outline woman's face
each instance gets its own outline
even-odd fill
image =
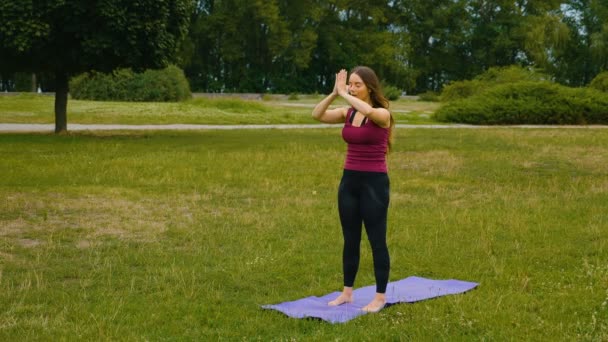
[[[360,77],[360,76],[354,73],[350,75],[348,85],[348,90],[349,94],[358,98],[364,101],[369,102],[369,90],[366,85]]]

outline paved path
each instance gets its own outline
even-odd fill
[[[150,125],[133,125],[111,124],[68,124],[68,131],[87,131],[122,130],[226,130],[249,129],[300,129],[323,128],[339,128],[343,124],[328,125],[330,124],[279,124],[257,125],[210,125],[188,124]],[[454,125],[431,124],[427,125],[419,125],[397,124],[397,128],[443,129],[464,128],[474,129],[489,128],[573,128],[580,129],[599,128],[603,129],[608,128],[608,126],[604,125],[580,126],[527,125],[509,126],[494,126],[462,125],[458,124]],[[0,123],[0,132],[54,132],[54,124],[22,124]]]
[[[146,125],[101,124],[92,124],[88,125],[82,124],[68,124],[68,131],[79,131],[126,130],[226,130],[249,129],[300,129],[323,128],[340,128],[342,124],[333,125],[327,124],[274,124],[240,125],[213,125],[191,124]],[[45,132],[54,131],[54,124],[0,124],[0,132]],[[432,128],[430,127],[442,128],[455,127],[450,125],[396,125],[401,127]],[[472,126],[463,126],[466,127],[474,127]]]

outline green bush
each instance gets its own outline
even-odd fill
[[[436,111],[434,115],[436,120],[446,122],[454,122],[472,124],[497,125],[508,124],[608,124],[608,97],[596,90],[587,88],[571,88],[548,82],[524,81],[522,82],[510,83],[496,86],[482,93],[460,100],[449,102]]]
[[[191,94],[188,82],[184,75],[182,70],[173,65],[161,70],[147,70],[142,73],[135,73],[129,69],[118,69],[109,74],[94,72],[85,73],[72,78],[70,82],[70,95],[75,99],[80,99],[106,101],[142,101],[159,102],[180,101],[190,98]]]
[[[389,85],[385,85],[383,87],[382,86],[385,97],[390,101],[394,101],[399,99],[401,95],[401,92],[397,87]]]
[[[604,71],[596,76],[591,82],[589,86],[591,88],[593,88],[603,92],[608,92],[608,71]]]
[[[436,92],[432,91],[428,91],[418,95],[418,99],[419,101],[434,102],[438,102],[439,100],[439,96]]]
[[[75,99],[97,100],[136,101],[135,99],[132,99],[132,83],[136,76],[130,69],[118,69],[110,74],[106,74],[93,71],[89,73],[82,74],[75,77],[70,80],[70,95]]]
[[[447,102],[467,98],[483,91],[485,86],[484,82],[476,80],[465,80],[451,83],[445,86],[442,91],[440,97],[440,101]]]
[[[492,67],[483,73],[475,77],[474,79],[482,82],[489,82],[495,84],[500,84],[517,82],[522,81],[545,81],[550,80],[548,76],[535,70],[526,69],[516,65],[510,65],[512,66],[498,67]]]
[[[486,91],[497,85],[525,81],[544,81],[549,78],[545,75],[535,71],[522,68],[518,66],[508,66],[506,67],[493,67],[471,80],[458,81],[450,83],[443,88],[440,98],[441,102],[447,102],[466,98]]]

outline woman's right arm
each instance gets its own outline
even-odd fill
[[[312,114],[313,119],[317,120],[324,123],[344,123],[347,113],[348,108],[339,108],[328,110],[329,105],[336,99],[339,95],[338,89],[340,85],[345,87],[347,83],[343,80],[344,84],[338,84],[339,81],[338,74],[336,74],[335,82],[333,90],[331,94],[330,94],[318,104],[314,107]]]
[[[316,120],[325,123],[343,123],[345,120],[346,112],[346,108],[327,109],[329,106],[338,95],[333,93],[333,92],[315,106],[312,113],[312,117]]]

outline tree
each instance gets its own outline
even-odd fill
[[[551,14],[547,14],[542,16],[530,16],[526,18],[525,23],[522,27],[522,33],[524,37],[524,48],[530,60],[534,62],[534,65],[542,69],[551,73],[557,72],[554,68],[559,51],[567,44],[570,37],[570,30],[559,15]]]
[[[197,8],[197,12],[193,20],[189,39],[195,47],[194,52],[198,56],[185,66],[186,75],[191,78],[193,89],[208,91],[246,91],[263,92],[271,86],[271,77],[277,60],[289,46],[291,35],[284,18],[281,14],[277,0],[227,0],[223,1],[199,0]]]
[[[67,99],[69,78],[75,74],[90,70],[109,71],[121,67],[128,67],[138,70],[163,67],[173,60],[180,43],[187,31],[193,6],[193,0],[95,0],[91,1],[69,0],[0,0],[0,55],[2,56],[1,71],[52,72],[55,77],[55,133],[67,131]]]
[[[396,0],[391,3],[396,14],[394,20],[402,36],[407,38],[406,57],[408,64],[415,72],[416,76],[414,92],[421,92],[427,90],[438,90],[446,81],[461,79],[470,75],[469,66],[476,66],[472,62],[470,43],[471,22],[467,8],[467,1],[439,0]]]
[[[604,0],[571,0],[562,6],[562,10],[565,24],[570,28],[570,38],[563,47],[557,51],[555,66],[555,76],[559,82],[575,86],[587,85],[600,71],[608,70],[608,3]]]
[[[358,64],[370,65],[392,84],[403,87],[410,85],[409,68],[405,62],[404,37],[391,29],[390,14],[395,11],[385,2],[374,2],[355,0],[199,0],[196,15],[188,38],[194,47],[194,57],[184,68],[194,89],[206,91],[303,92],[326,91],[332,87],[335,72],[342,67],[350,68]]]
[[[494,66],[519,65],[543,70],[558,82],[570,85],[586,85],[599,71],[608,69],[608,2],[604,0],[389,0],[382,1],[340,0],[198,0],[197,11],[192,22],[188,43],[182,47],[188,58],[184,68],[194,89],[206,91],[302,92],[329,91],[333,83],[333,76],[337,69],[364,63],[377,71],[383,80],[402,89],[415,92],[441,89],[447,82],[470,79]]]

